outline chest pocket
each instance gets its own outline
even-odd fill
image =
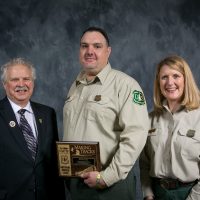
[[[200,160],[200,133],[198,130],[194,129],[186,128],[180,128],[178,132],[177,141],[177,143],[180,147],[180,151],[181,155],[185,156],[188,159],[198,161]]]
[[[114,119],[112,118],[115,117],[114,112],[112,110],[112,103],[109,97],[104,96],[100,95],[92,95],[88,97],[86,104],[84,113],[84,117],[88,120],[95,120],[93,121],[100,120],[100,121],[106,118]]]
[[[148,142],[151,144],[148,146],[152,146],[152,149],[155,150],[157,149],[159,145],[161,140],[160,141],[161,137],[161,130],[159,126],[158,125],[157,123],[155,127],[154,125],[151,129],[148,130]]]

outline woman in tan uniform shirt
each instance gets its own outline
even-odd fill
[[[141,180],[144,198],[146,200],[150,200],[154,199],[159,200],[200,200],[200,182],[198,181],[200,177],[200,98],[199,91],[187,62],[182,58],[178,56],[170,56],[162,60],[158,65],[154,85],[154,111],[150,114],[151,126],[149,130],[147,142],[140,159],[141,173]]]

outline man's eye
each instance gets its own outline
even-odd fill
[[[24,77],[24,80],[31,80],[31,77]]]
[[[12,79],[9,81],[16,82],[20,79]]]
[[[88,46],[86,44],[82,44],[81,47],[82,48],[86,48]]]
[[[31,81],[31,79],[29,78],[25,79],[23,80],[25,81]]]
[[[101,45],[95,45],[95,48],[101,48]]]

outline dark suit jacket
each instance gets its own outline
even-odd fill
[[[20,129],[11,106],[7,98],[0,101],[0,200],[4,199],[9,200],[48,200],[53,199],[60,200],[64,200],[64,186],[62,180],[58,176],[57,172],[56,147],[55,141],[58,140],[57,124],[55,111],[51,108],[47,106],[32,102],[31,105],[35,116],[38,133],[38,148],[35,161],[33,160],[27,147],[26,142]]]

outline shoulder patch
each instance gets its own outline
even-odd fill
[[[145,101],[143,93],[139,91],[135,90],[132,92],[133,98],[133,102],[137,103],[135,104],[144,105],[145,103]]]

